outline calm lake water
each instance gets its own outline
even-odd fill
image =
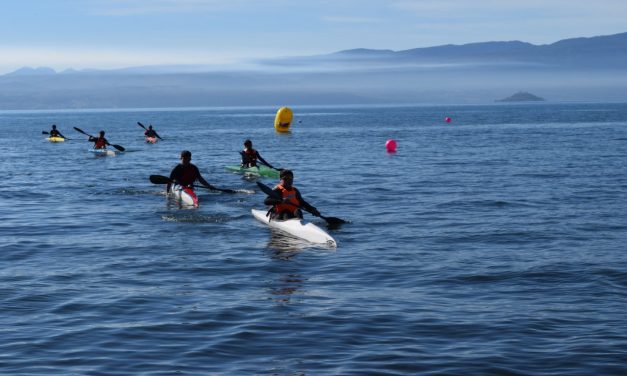
[[[275,134],[272,124],[276,108],[237,108],[170,110],[0,112],[0,166],[0,375],[393,375],[438,374],[463,375],[627,375],[627,104],[541,104],[427,107],[294,107],[295,121],[289,134]],[[323,215],[343,218],[352,222],[328,231],[339,242],[336,250],[293,240],[255,221],[249,210],[263,207],[263,196],[252,179],[225,171],[224,166],[237,163],[246,137],[273,165],[294,169],[296,186]],[[217,187],[250,190],[255,193],[225,194],[199,190],[200,208],[184,210],[165,198],[162,187],[149,183],[150,174],[169,175],[183,149],[192,150],[194,162],[208,181]],[[74,126],[94,135],[103,128],[109,141],[128,150],[114,157],[97,157],[88,152],[90,145]],[[152,145],[144,143],[139,122],[153,125],[165,141]],[[53,122],[71,141],[57,144],[46,142],[43,134]],[[384,145],[391,137],[398,142],[398,153],[387,154]],[[306,219],[326,228],[323,220],[306,215]],[[277,181],[262,177],[262,182],[273,186]]]

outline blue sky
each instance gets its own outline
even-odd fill
[[[106,69],[142,65],[183,64],[207,64],[219,66],[235,66],[250,59],[328,53],[346,49],[363,48],[399,50],[445,44],[462,44],[471,42],[517,40],[538,44],[548,44],[564,38],[615,34],[627,31],[627,0],[399,0],[73,0],[1,0],[0,7],[0,75],[24,66],[47,66],[58,70],[92,68]]]

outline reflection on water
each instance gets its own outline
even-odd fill
[[[188,205],[184,204],[181,200],[178,200],[166,194],[166,208],[170,210],[173,209],[197,210],[197,207],[196,207],[192,205]]]
[[[186,214],[165,214],[160,217],[165,221],[172,222],[195,223],[223,223],[228,222],[229,218],[225,216],[215,215],[213,216],[197,214],[188,214],[191,213],[187,211]]]
[[[311,243],[288,235],[278,230],[271,229],[270,234],[270,239],[267,246],[271,259],[278,261],[289,261],[301,251],[307,248],[311,247]],[[271,300],[280,304],[287,304],[292,302],[293,295],[299,290],[303,288],[305,279],[299,274],[292,272],[286,274],[282,273],[274,280],[270,284],[268,288]]]
[[[273,285],[269,287],[269,291],[271,295],[274,302],[283,304],[290,303],[291,301],[298,291],[302,289],[306,280],[302,276],[298,274],[287,274],[281,276]]]
[[[305,249],[313,246],[313,244],[305,240],[293,237],[283,232],[274,229],[270,229],[271,236],[268,242],[267,249],[274,251],[276,255],[281,255],[281,258],[285,257],[289,254],[288,258],[301,251]]]

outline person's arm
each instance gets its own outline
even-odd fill
[[[264,160],[258,152],[256,152],[256,156],[259,161],[265,165],[273,169],[274,169],[274,167],[268,163],[268,162]]]
[[[241,166],[244,167],[248,167],[248,166],[251,162],[250,158],[247,155],[244,151],[239,151],[239,152],[241,156]]]
[[[217,189],[209,183],[200,175],[198,175],[197,180],[204,186],[210,189]]]
[[[264,201],[265,206],[266,205],[272,206],[283,203],[282,202],[282,199],[275,198],[268,195]],[[273,192],[274,192],[276,197],[281,197],[281,190],[278,189],[274,189]]]
[[[176,166],[172,169],[172,170],[169,177],[171,181],[178,182],[178,178],[180,174],[180,168],[181,170],[180,164]],[[171,189],[172,183],[168,183],[166,187],[166,192],[171,192]]]
[[[301,207],[310,213],[315,216],[320,216],[320,214],[318,210],[303,199],[298,189],[296,189],[296,196],[300,203],[301,203]]]
[[[217,189],[209,183],[204,179],[200,173],[199,168],[198,170],[197,166],[193,166],[196,170],[196,180],[197,180],[204,186],[210,189]]]

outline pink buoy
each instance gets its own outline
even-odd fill
[[[391,139],[390,139],[386,141],[385,146],[388,153],[395,153],[397,148],[397,144],[395,140]]]
[[[449,123],[453,120],[449,117],[445,117],[445,119],[444,119],[446,123]]]

